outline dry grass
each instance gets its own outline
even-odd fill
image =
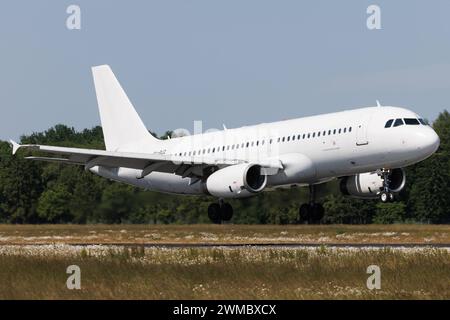
[[[238,244],[247,243],[388,243],[395,244],[414,243],[441,244],[450,243],[450,226],[417,225],[323,226],[282,226],[202,225],[177,226],[143,225],[42,225],[0,225],[0,299],[245,299],[450,299],[450,250],[428,248],[378,249],[341,249],[324,247],[312,248],[268,248],[248,247],[226,248],[176,248],[172,249],[145,247],[141,244],[188,243]],[[382,273],[382,289],[373,291],[366,289],[366,268],[371,264],[380,265]],[[80,265],[82,272],[82,290],[67,290],[66,285],[66,268],[71,264]],[[110,245],[114,243],[132,245],[128,247]],[[77,243],[92,244],[78,247]]]
[[[358,226],[340,225],[330,225],[310,226],[306,225],[292,226],[281,226],[271,225],[265,226],[233,225],[81,225],[0,225],[0,245],[11,244],[41,244],[58,243],[75,244],[79,243],[94,244],[119,244],[204,243],[245,244],[270,243],[318,243],[322,244],[337,243],[386,243],[390,244],[417,243],[435,244],[440,243],[450,244],[450,226],[446,225],[362,225]]]
[[[312,249],[268,249],[246,248],[169,249],[137,247],[129,248],[110,246],[90,246],[86,247],[62,245],[46,246],[0,246],[0,299],[222,299],[434,299],[450,299],[450,251],[443,249],[334,249],[323,247]],[[382,289],[373,291],[366,289],[366,267],[373,264],[381,266]],[[68,290],[65,285],[67,277],[66,267],[73,264],[80,265],[82,290]]]

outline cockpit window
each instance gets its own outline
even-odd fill
[[[387,121],[385,125],[385,128],[390,128],[394,120],[392,119],[391,119]]]
[[[406,125],[417,125],[421,124],[418,122],[420,121],[415,118],[404,118],[404,121]]]
[[[428,125],[428,122],[425,120],[421,118],[418,119],[421,124],[424,125]]]
[[[402,119],[396,119],[394,123],[394,127],[396,127],[400,126],[404,124]]]

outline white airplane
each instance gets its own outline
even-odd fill
[[[393,193],[399,192],[405,185],[405,174],[402,168],[424,160],[436,151],[440,142],[438,135],[420,116],[409,110],[397,107],[378,106],[237,128],[163,140],[153,137],[146,128],[108,65],[101,65],[92,68],[106,150],[99,150],[39,145],[20,145],[11,140],[14,155],[18,149],[38,150],[54,156],[30,156],[26,159],[83,165],[85,169],[106,178],[126,183],[149,190],[175,194],[210,195],[220,199],[208,207],[208,216],[215,223],[230,220],[234,209],[223,199],[251,197],[267,190],[297,186],[310,186],[310,201],[299,208],[300,221],[318,222],[324,214],[323,206],[315,202],[315,185],[339,178],[341,190],[345,195],[361,198],[379,198],[384,202],[393,201]]]

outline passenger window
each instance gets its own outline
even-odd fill
[[[336,129],[334,129],[333,132],[333,134],[336,134]]]
[[[385,128],[390,128],[394,120],[392,119],[391,119],[387,121],[385,125]]]
[[[322,132],[318,132],[318,135],[316,136],[320,137],[321,133]]]
[[[310,138],[310,133],[308,133],[307,138]]]
[[[313,139],[315,136],[315,131],[312,135]]]
[[[287,139],[287,141],[290,141],[290,136],[288,136]]]
[[[282,140],[282,142],[285,142],[285,137],[283,137]]]
[[[418,125],[420,124],[418,120],[414,118],[404,118],[404,121],[406,125]]]
[[[344,128],[343,131],[343,133],[346,133],[346,128]]]
[[[305,139],[306,135],[307,134],[303,134],[303,137],[301,138]]]
[[[297,137],[297,140],[300,140],[301,136],[300,133]]]
[[[338,134],[341,134],[341,129],[339,129],[338,132]]]
[[[349,127],[349,132],[353,131],[352,130],[352,127]]]
[[[270,139],[269,143],[272,144],[273,140],[274,139]]]
[[[402,119],[396,119],[393,126],[396,127],[400,126],[404,124]]]

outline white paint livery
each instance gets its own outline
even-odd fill
[[[13,141],[13,154],[20,148],[39,150],[58,157],[28,157],[29,159],[79,164],[98,175],[150,190],[169,193],[194,195],[209,194],[221,198],[238,198],[252,196],[262,191],[280,187],[314,185],[340,177],[347,177],[345,183],[351,196],[377,197],[387,186],[388,175],[383,176],[383,172],[393,173],[393,169],[401,168],[424,160],[436,151],[439,145],[439,138],[432,128],[424,123],[417,114],[405,108],[382,106],[371,107],[231,129],[164,140],[157,139],[150,134],[109,67],[104,65],[92,68],[101,121],[107,151],[37,145],[19,145]],[[401,187],[391,191],[400,191],[404,184],[404,174]],[[391,126],[385,129],[385,124],[392,119]]]

